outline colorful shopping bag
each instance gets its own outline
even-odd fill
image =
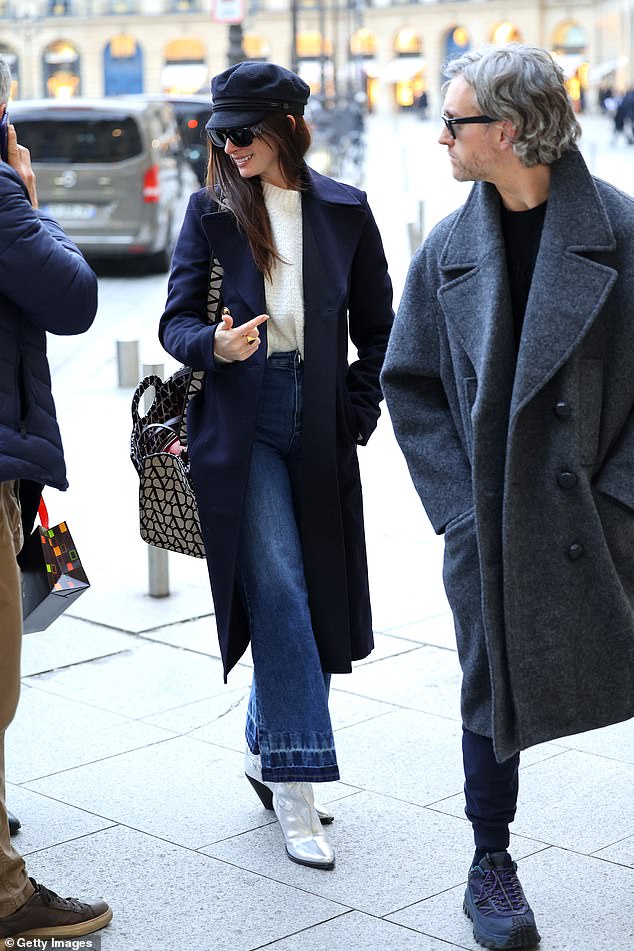
[[[41,523],[26,541],[18,558],[22,573],[23,633],[31,633],[46,630],[90,585],[66,522],[50,527],[45,503],[41,500],[38,512]]]

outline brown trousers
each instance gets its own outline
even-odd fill
[[[16,493],[16,484],[12,482],[0,483],[0,918],[10,915],[32,895],[33,889],[26,872],[24,861],[11,845],[5,801],[4,735],[15,714],[20,691],[20,663],[22,628],[22,612],[20,579],[16,556],[22,544],[22,533],[19,502]]]

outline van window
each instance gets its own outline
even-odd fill
[[[36,162],[93,163],[110,163],[129,159],[142,153],[142,141],[137,123],[131,117],[76,118],[58,116],[39,119],[28,118],[18,119],[15,123],[19,142],[30,150],[32,160]]]

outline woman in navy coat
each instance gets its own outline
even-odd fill
[[[207,128],[212,144],[208,187],[192,195],[172,264],[166,308],[160,327],[161,342],[174,357],[206,374],[203,391],[192,400],[188,413],[188,445],[214,600],[225,677],[251,643],[255,674],[247,719],[246,773],[266,807],[276,809],[290,859],[314,867],[333,868],[335,856],[321,826],[333,817],[314,803],[311,783],[339,779],[328,705],[329,674],[350,672],[351,661],[367,657],[373,646],[357,444],[364,445],[376,426],[381,398],[379,378],[392,321],[392,292],[381,240],[364,193],[314,173],[303,161],[311,139],[302,114],[310,89],[297,75],[271,63],[240,63],[212,80],[213,112]],[[211,256],[223,266],[223,303],[229,312],[213,327],[205,319]],[[349,338],[356,348],[358,358],[348,365]]]

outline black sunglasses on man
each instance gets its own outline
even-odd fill
[[[493,123],[499,120],[484,115],[464,117],[448,117],[443,113],[441,117],[448,131],[454,140],[456,139],[455,125],[468,124],[486,124]]]

